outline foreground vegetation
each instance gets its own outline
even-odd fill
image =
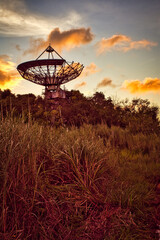
[[[18,120],[13,118],[4,118],[0,123],[0,200],[2,204],[0,206],[0,238],[6,240],[14,239],[53,240],[76,240],[84,239],[107,240],[143,240],[156,239],[156,233],[157,225],[160,221],[159,195],[156,191],[156,187],[160,180],[160,136],[154,132],[146,134],[142,132],[132,134],[132,129],[128,128],[123,129],[118,126],[107,126],[107,124],[100,124],[94,125],[88,124],[84,124],[78,127],[73,126],[56,128],[44,125],[40,125],[35,121],[29,121],[25,123],[24,118]]]

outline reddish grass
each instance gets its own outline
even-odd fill
[[[107,239],[152,239],[155,234],[155,227],[154,214],[150,208],[149,201],[154,198],[155,194],[152,190],[155,182],[147,183],[146,176],[153,179],[151,169],[156,169],[155,174],[158,170],[157,159],[154,159],[152,165],[147,166],[150,156],[142,158],[141,154],[135,155],[135,144],[133,144],[133,155],[128,154],[128,150],[123,143],[124,136],[119,135],[118,146],[115,146],[114,136],[118,134],[113,128],[114,134],[109,135],[109,130],[104,128],[102,137],[101,125],[97,128],[89,126],[85,126],[79,129],[74,128],[68,131],[61,129],[56,130],[52,129],[42,128],[35,124],[28,126],[21,123],[14,123],[14,126],[6,122],[1,125],[2,132],[1,136],[3,140],[0,143],[1,150],[0,154],[3,160],[1,162],[1,177],[2,185],[0,199],[2,203],[1,212],[0,229],[0,238],[6,240],[15,239],[20,240],[35,239],[40,240],[44,239],[69,240],[94,239],[98,240]],[[154,156],[153,143],[150,146],[149,152]],[[131,148],[131,141],[129,136],[127,145]],[[141,185],[145,179],[146,183],[142,189]],[[139,171],[140,177],[136,172]],[[146,167],[144,175],[144,166]],[[125,141],[127,141],[126,134]]]

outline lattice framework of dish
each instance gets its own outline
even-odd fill
[[[73,62],[69,64],[65,59],[64,59],[49,45],[36,60],[34,60],[22,63],[18,65],[17,69],[22,77],[25,79],[37,84],[45,86],[59,86],[68,82],[78,77],[81,73],[84,67],[82,64]],[[39,59],[43,54],[44,52],[48,52],[48,59]],[[53,56],[53,51],[57,54],[59,58],[55,59]]]

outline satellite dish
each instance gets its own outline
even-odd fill
[[[40,55],[36,60],[34,60],[22,63],[17,66],[17,69],[21,76],[25,79],[32,82],[40,85],[45,86],[45,98],[48,99],[61,98],[65,98],[65,93],[60,87],[61,85],[66,83],[78,77],[81,73],[84,67],[82,64],[73,62],[69,64],[65,59],[64,59],[49,45]],[[40,59],[40,58],[46,51],[48,54],[48,58],[46,59]],[[59,58],[54,58],[53,53],[54,52],[58,57]]]

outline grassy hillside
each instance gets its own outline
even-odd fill
[[[101,240],[115,240],[120,239],[125,240],[150,240],[156,239],[156,230],[159,219],[160,208],[159,205],[159,197],[156,187],[160,180],[160,137],[155,134],[145,135],[141,133],[133,135],[126,129],[124,130],[119,127],[114,127],[108,128],[107,125],[84,125],[79,128],[74,127],[66,128],[55,128],[43,125],[41,126],[34,122],[24,123],[20,120],[6,119],[0,123],[0,183],[1,187],[0,198],[1,203],[0,212],[0,238],[6,240],[15,239],[20,240],[35,239],[68,240],[92,239]]]

